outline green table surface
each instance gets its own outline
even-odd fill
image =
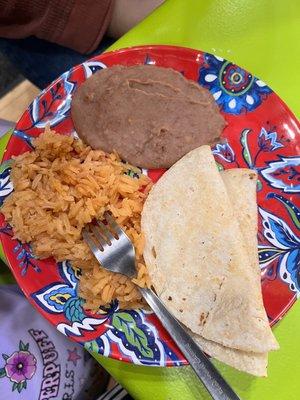
[[[265,81],[288,105],[299,118],[300,112],[299,94],[300,84],[300,57],[299,50],[300,28],[300,2],[295,0],[167,0],[162,6],[114,44],[110,50],[137,45],[156,44],[170,44],[200,49],[223,57],[240,65]],[[268,378],[256,378],[240,372],[218,362],[215,363],[224,376],[243,399],[268,400],[293,400],[300,399],[298,389],[300,370],[300,301],[293,306],[284,319],[273,328],[281,347],[280,351],[271,353],[269,359]],[[202,386],[195,378],[190,367],[166,368],[135,366],[93,354],[116,380],[120,382],[136,400],[188,400],[209,398]],[[7,141],[6,137],[0,141],[0,154]]]

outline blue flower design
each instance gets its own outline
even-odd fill
[[[5,163],[1,165],[2,172],[0,174],[0,205],[2,205],[5,198],[9,196],[12,193],[13,189],[13,185],[10,179],[10,170],[11,172],[10,162],[5,162]]]
[[[258,107],[266,96],[273,92],[263,81],[256,78],[251,74],[238,66],[219,57],[206,53],[204,56],[205,61],[204,65],[200,68],[198,82],[203,86],[209,89],[216,101],[224,112],[232,114],[239,114],[243,112],[252,111]]]
[[[152,59],[149,54],[146,54],[146,56],[144,62],[145,65],[154,65],[156,64],[155,60]]]
[[[35,261],[36,259],[29,244],[23,244],[18,240],[17,239],[17,243],[13,250],[14,253],[21,269],[21,276],[25,276],[29,268],[34,268],[32,269],[36,272],[41,272],[41,270],[38,265]],[[4,235],[8,236],[12,238],[13,234],[11,226],[8,223],[0,228],[0,233]]]
[[[71,81],[70,77],[72,73],[72,69],[63,74],[53,83],[49,89],[51,96],[50,102],[44,98],[45,91],[42,91],[40,95],[35,99],[29,107],[29,111],[32,123],[31,125],[23,129],[23,131],[27,131],[33,127],[43,129],[48,125],[52,127],[56,125],[66,118],[70,110],[72,94],[76,88],[76,84]],[[19,136],[25,140],[30,145],[24,136],[23,138],[21,133]]]
[[[41,272],[41,270],[36,262],[35,263],[36,258],[32,251],[31,246],[28,244],[23,244],[19,241],[16,242],[18,242],[16,246],[15,246],[13,250],[16,255],[17,260],[19,261],[19,265],[21,269],[21,276],[25,276],[29,268],[31,268],[36,272]]]
[[[263,270],[267,269],[267,276],[273,276],[272,266],[274,261],[277,261],[277,266],[281,279],[287,283],[292,291],[294,291],[299,297],[300,293],[300,239],[285,222],[281,219],[261,208],[259,211],[262,217],[263,234],[269,245],[259,245],[259,259],[260,265]],[[296,229],[300,229],[300,211],[291,201],[280,195],[271,192],[268,197],[280,201],[286,208]]]
[[[78,299],[76,291],[76,282],[74,282],[74,275],[68,262],[60,263],[59,262],[58,266],[63,282],[59,282],[53,283],[39,291],[32,294],[33,299],[38,303],[41,308],[50,313],[60,313],[69,314],[69,318],[72,322],[72,316],[68,309],[70,306],[70,302],[75,299]]]
[[[230,163],[234,162],[236,158],[233,150],[227,141],[226,143],[220,144],[222,143],[217,144],[213,150],[212,148],[212,153],[217,156],[224,160],[225,162]]]
[[[32,142],[33,142],[34,137],[31,136],[20,130],[14,130],[13,135],[19,138],[25,142],[32,150],[34,147]]]
[[[271,132],[267,132],[266,128],[265,130],[262,126],[260,134],[258,138],[258,144],[260,149],[265,152],[273,151],[279,148],[284,147],[282,143],[281,142],[277,140],[277,134],[275,131]]]
[[[95,61],[94,60],[90,61],[87,61],[82,64],[82,66],[84,70],[86,79],[87,79],[95,73],[107,67],[105,64],[99,61]]]
[[[89,315],[90,314],[83,309],[84,300],[79,297],[77,293],[78,277],[79,271],[72,268],[71,264],[67,261],[57,264],[58,271],[62,279],[62,282],[54,282],[44,287],[31,295],[34,301],[46,312],[52,314],[62,314],[69,323],[61,323],[56,326],[58,330],[68,336],[82,336],[82,331],[86,330],[89,331],[94,331],[94,326],[101,325],[108,319],[110,313],[99,314],[94,318]]]
[[[271,187],[282,190],[286,193],[296,193],[300,192],[300,156],[292,157],[287,157],[279,156],[280,159],[278,161],[268,162],[268,167],[261,170],[260,173],[269,184]]]

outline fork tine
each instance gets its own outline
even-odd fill
[[[121,233],[117,239],[116,235],[109,224],[107,226],[99,221],[95,225],[90,223],[82,230],[82,235],[84,240],[102,267],[109,271],[119,273],[127,276],[131,278],[136,276],[135,250],[133,244],[124,231],[120,228],[119,232]],[[114,223],[113,217],[111,220]]]
[[[104,249],[104,246],[108,244],[109,244],[110,246],[111,242],[105,238],[100,230],[97,226],[90,224],[89,229],[90,227],[90,229],[94,235],[95,238],[103,249]]]
[[[99,251],[103,251],[103,247],[102,245],[102,250],[97,247],[94,242],[93,238],[91,234],[87,228],[84,228],[82,232],[82,235],[86,243],[87,243],[91,250],[97,258],[100,263],[100,261],[97,255]]]
[[[122,235],[123,231],[122,230],[117,223],[111,213],[105,211],[104,216],[109,225],[113,231],[118,237],[118,238]]]
[[[102,235],[103,236],[105,237],[107,242],[110,244],[115,239],[111,232],[109,230],[104,224],[104,223],[98,220],[96,222],[99,229]],[[93,227],[96,228],[96,226]]]

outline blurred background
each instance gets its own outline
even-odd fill
[[[39,92],[39,89],[25,78],[12,64],[7,58],[7,57],[0,53],[0,119],[16,122],[24,110]]]

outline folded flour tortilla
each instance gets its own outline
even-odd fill
[[[235,215],[239,223],[244,239],[250,259],[250,264],[257,276],[257,284],[261,287],[261,281],[257,250],[257,209],[256,194],[257,174],[251,170],[247,169],[232,169],[230,170],[222,171],[221,175],[234,210]],[[251,353],[225,347],[214,342],[205,339],[199,335],[191,333],[194,339],[205,352],[211,356],[239,370],[250,373],[257,376],[267,376],[268,353]]]
[[[195,341],[203,351],[212,357],[237,369],[244,372],[257,376],[267,376],[268,353],[259,353],[247,352],[235,349],[232,349],[221,345],[215,342],[205,339],[201,336],[190,332],[191,335]]]
[[[235,216],[239,224],[249,258],[251,268],[258,275],[259,289],[261,286],[261,279],[258,256],[257,229],[257,202],[256,197],[257,177],[257,173],[252,170],[244,168],[236,168],[223,171],[220,174],[224,183],[232,205]]]
[[[207,339],[226,347],[251,353],[263,353],[279,347],[269,327],[261,297],[261,291],[257,284],[257,274],[252,267],[238,222],[222,179],[217,169],[209,147],[203,146],[189,153],[168,170],[153,188],[145,204],[142,217],[142,229],[145,235],[146,243],[144,255],[154,287],[162,299],[177,318],[195,333]]]

